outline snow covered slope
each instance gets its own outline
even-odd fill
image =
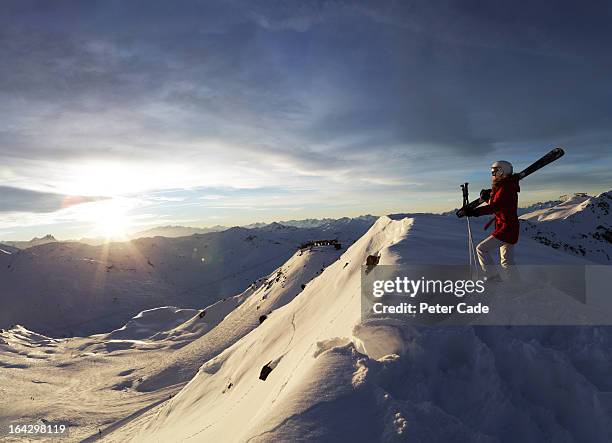
[[[267,276],[257,280],[241,294],[221,300],[201,310],[194,310],[166,307],[143,311],[120,328],[109,333],[80,338],[54,339],[37,334],[19,326],[0,332],[0,395],[12,408],[0,408],[0,428],[14,421],[33,423],[42,420],[50,423],[71,425],[71,437],[66,441],[78,441],[110,426],[117,426],[127,417],[138,414],[173,395],[197,372],[203,361],[218,354],[275,314],[276,309],[292,300],[312,278],[320,274],[323,268],[337,259],[341,252],[332,246],[308,248],[295,253],[289,261]]]
[[[526,207],[519,207],[518,212],[519,216],[525,214],[531,213],[535,211],[541,210],[553,207],[563,203],[564,200],[549,200],[551,201],[539,202],[530,205]]]
[[[5,254],[10,255],[10,254],[18,252],[19,249],[12,246],[0,243],[0,254]]]
[[[180,309],[175,307],[167,306],[143,311],[129,321],[122,327],[113,331],[107,335],[107,339],[127,339],[136,340],[149,338],[154,335],[162,331],[170,330],[177,326],[194,317],[199,311],[195,309]]]
[[[609,264],[612,259],[612,190],[594,197],[582,196],[575,196],[553,207],[538,210],[521,216],[523,223],[523,232],[532,238],[550,247],[585,257],[590,260],[604,264]]]
[[[292,256],[301,243],[311,240],[337,238],[345,248],[362,235],[370,226],[369,221],[355,221],[308,229],[271,225],[258,229],[233,228],[225,231],[171,239],[161,237],[140,239],[127,242],[96,246],[73,242],[58,242],[32,247],[11,255],[0,253],[0,305],[0,328],[18,323],[36,331],[56,337],[91,334],[111,330],[119,327],[142,310],[165,306],[200,308],[240,292],[257,279],[275,269]]]
[[[211,325],[209,332],[201,338],[190,343],[157,366],[145,376],[143,381],[137,388],[142,391],[150,391],[175,384],[188,381],[196,373],[203,362],[210,360],[276,314],[275,310],[285,305],[304,290],[307,284],[340,256],[340,252],[332,247],[313,247],[297,253],[282,266],[268,276],[257,281],[252,288],[233,298],[218,303],[232,302],[239,307],[226,313],[219,321],[211,324],[211,317],[218,319],[219,314],[213,310],[218,306],[207,307],[204,318],[192,320],[197,324],[203,323]],[[160,333],[157,337],[177,336],[182,337],[185,328],[193,328],[192,323],[188,323],[168,333]]]
[[[612,435],[611,417],[602,400],[605,393],[612,390],[609,374],[612,364],[605,354],[612,346],[612,332],[606,328],[521,328],[485,327],[413,328],[360,322],[360,268],[369,254],[381,254],[381,264],[408,263],[465,263],[465,224],[446,216],[381,217],[364,236],[285,305],[275,310],[262,324],[233,343],[229,341],[222,352],[200,353],[202,366],[188,384],[171,399],[104,431],[104,441],[251,441],[513,441],[608,441]],[[523,263],[577,263],[581,260],[526,240],[518,247],[518,259]]]

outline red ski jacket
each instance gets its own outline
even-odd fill
[[[519,187],[518,180],[513,178],[509,178],[498,183],[493,186],[491,197],[487,206],[476,209],[477,215],[495,214],[495,229],[492,235],[496,238],[504,242],[511,244],[517,243],[519,236],[519,222],[517,212]]]

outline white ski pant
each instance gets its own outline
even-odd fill
[[[501,267],[507,272],[510,266],[514,266],[514,245],[502,241],[492,236],[489,236],[477,245],[476,249],[480,265],[487,278],[496,274],[495,263],[491,254],[494,249],[499,249],[501,262]]]

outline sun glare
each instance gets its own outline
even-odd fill
[[[110,238],[125,237],[127,231],[128,223],[127,219],[125,215],[117,212],[118,213],[111,213],[107,214],[103,219],[97,221],[96,230],[106,238]]]
[[[117,199],[112,199],[105,201],[97,202],[88,212],[87,217],[93,225],[93,230],[92,234],[97,237],[103,237],[107,239],[125,239],[131,224],[130,216],[128,214],[129,207],[125,203]]]

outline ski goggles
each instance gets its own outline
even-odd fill
[[[499,173],[503,173],[503,172],[501,167],[492,167],[491,170],[491,175],[493,176],[497,176],[501,174]]]

